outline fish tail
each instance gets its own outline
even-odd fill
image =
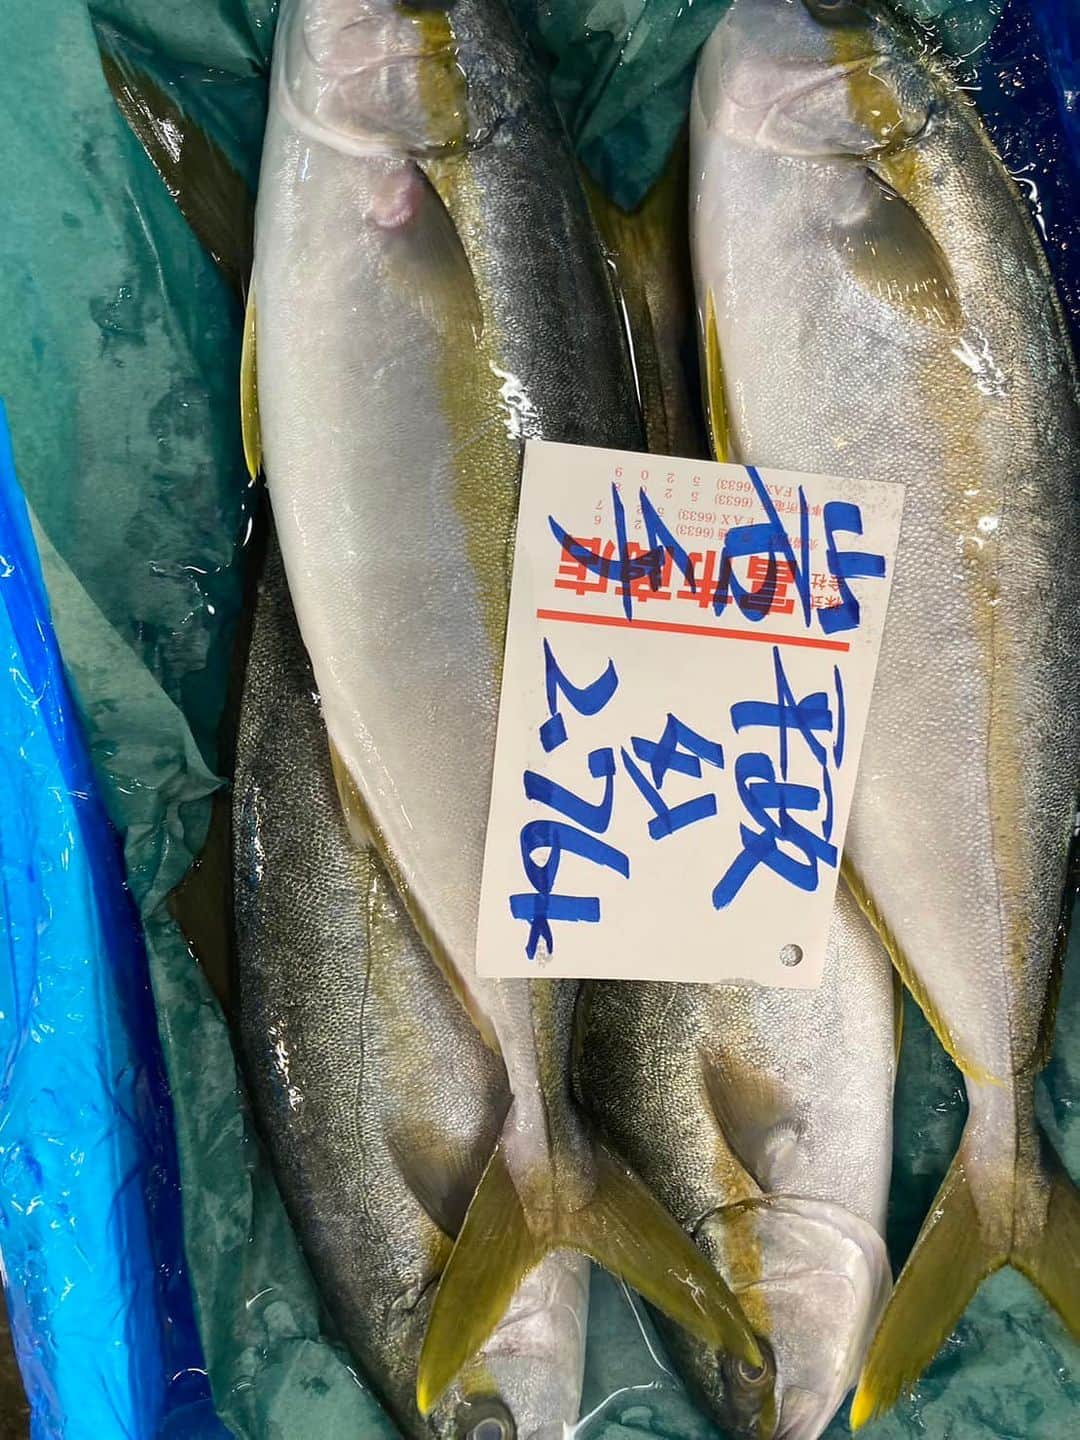
[[[1036,1287],[1057,1313],[1074,1338],[1080,1341],[1080,1191],[1066,1171],[1051,1143],[1040,1128],[1040,1166],[1019,1198],[1019,1203],[1045,1209],[1045,1219],[1042,1225],[1018,1236],[1010,1253],[1010,1263]]]
[[[1034,1283],[1075,1337],[1080,1340],[1080,1194],[1035,1118],[1029,1084],[1021,1097],[1011,1087],[969,1086],[971,1112],[960,1146],[895,1287],[869,1351],[852,1405],[851,1424],[854,1430],[890,1408],[927,1366],[986,1277],[1010,1265]],[[1007,1107],[1013,1112],[1007,1128],[999,1122]]]
[[[500,1322],[523,1278],[550,1252],[565,1248],[585,1255],[625,1281],[671,1319],[712,1346],[760,1366],[762,1357],[753,1333],[734,1296],[674,1218],[656,1200],[637,1177],[601,1144],[594,1149],[593,1185],[587,1201],[573,1208],[558,1205],[538,1217],[528,1213],[516,1188],[501,1143],[496,1148],[471,1203],[434,1299],[418,1367],[417,1406],[425,1416],[454,1377],[482,1348]]]

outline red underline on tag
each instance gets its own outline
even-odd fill
[[[821,649],[833,651],[848,652],[850,648],[849,642],[821,639],[811,636],[789,635],[706,626],[697,626],[668,622],[630,619],[620,616],[597,615],[542,609],[537,609],[537,619],[674,633]]]

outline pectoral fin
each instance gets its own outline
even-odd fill
[[[474,1150],[463,1145],[455,1145],[450,1138],[440,1135],[435,1146],[424,1146],[414,1133],[399,1135],[392,1133],[387,1136],[387,1142],[396,1164],[408,1187],[432,1220],[446,1236],[453,1237],[459,1232],[472,1197],[481,1177]]]
[[[380,233],[386,273],[391,284],[399,288],[403,297],[422,311],[429,323],[451,342],[474,347],[483,329],[482,311],[474,273],[455,223],[434,183],[416,163],[409,161],[387,173],[375,190],[368,218]]]
[[[733,1154],[759,1187],[770,1192],[784,1189],[787,1166],[801,1139],[801,1130],[788,1098],[779,1092],[775,1079],[763,1071],[752,1071],[743,1076],[738,1086],[727,1083],[712,1064],[703,1061],[704,1086],[717,1122]]]
[[[960,333],[963,322],[956,281],[946,256],[912,204],[892,184],[884,172],[863,165],[854,169],[847,187],[847,203],[834,222],[831,239],[844,258],[856,282],[871,295],[925,325],[953,335]]]

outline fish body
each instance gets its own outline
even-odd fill
[[[755,1344],[706,1273],[678,1228],[610,1157],[597,1154],[571,1102],[567,1071],[577,987],[562,982],[485,980],[476,974],[476,929],[523,440],[529,436],[634,449],[642,440],[633,379],[608,274],[559,121],[501,0],[458,0],[450,12],[402,8],[390,0],[290,0],[281,10],[257,213],[254,282],[258,401],[267,480],[297,618],[315,672],[342,793],[356,836],[375,845],[426,944],[442,965],[476,1027],[502,1058],[512,1099],[493,1157],[441,1282],[418,1379],[421,1409],[427,1409],[461,1363],[483,1343],[524,1274],[548,1251],[568,1243],[629,1276],[721,1341],[725,1327],[748,1353]]]
[[[317,692],[293,615],[279,553],[272,543],[259,591],[240,720],[234,804],[234,849],[239,1020],[252,1096],[286,1202],[324,1296],[345,1341],[408,1436],[461,1440],[484,1415],[512,1417],[515,1435],[555,1440],[577,1418],[584,1356],[587,1264],[571,1254],[551,1255],[531,1274],[480,1358],[424,1423],[415,1408],[417,1361],[437,1281],[510,1101],[500,1059],[485,1046],[414,931],[386,873],[371,850],[358,848],[347,829],[333,775]]]
[[[971,1115],[957,1158],[883,1321],[854,1410],[857,1421],[885,1405],[921,1370],[982,1277],[1007,1262],[1031,1274],[1076,1330],[1080,1325],[1080,1215],[1074,1190],[1038,1136],[1031,1091],[1053,1019],[1053,973],[1080,752],[1075,670],[1080,643],[1080,533],[1076,521],[1080,428],[1077,375],[1064,318],[1030,217],[968,99],[883,9],[821,0],[736,0],[702,52],[692,106],[692,233],[700,321],[715,326],[712,405],[732,458],[799,471],[902,482],[907,487],[901,539],[844,857],[854,887],[940,1037],[966,1074]],[[1069,1279],[1054,1279],[1049,1250],[1057,1246]]]
[[[821,1433],[855,1379],[889,1288],[890,1274],[883,1238],[891,1163],[895,1035],[892,973],[883,946],[843,886],[834,911],[821,987],[802,991],[774,990],[750,984],[594,983],[589,987],[576,1073],[583,1100],[597,1121],[730,1281],[757,1333],[767,1337],[775,1359],[777,1413],[774,1433],[786,1440],[812,1440]],[[684,1376],[736,1435],[761,1433],[740,1416],[740,1406],[753,1397],[756,1374],[718,1359],[692,1340],[673,1334],[667,1337]]]

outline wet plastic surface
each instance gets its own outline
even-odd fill
[[[0,111],[14,181],[30,195],[45,163],[51,180],[47,206],[29,207],[0,242],[0,295],[12,320],[0,342],[0,390],[10,401],[24,484],[43,526],[43,562],[59,634],[147,934],[154,987],[174,1100],[186,1197],[186,1244],[207,1364],[222,1418],[241,1437],[390,1434],[333,1338],[240,1098],[235,1061],[219,1006],[168,913],[164,900],[201,848],[226,761],[217,744],[242,580],[238,558],[249,524],[234,398],[240,310],[119,118],[97,69],[95,36],[84,10],[48,1],[7,37],[18,62],[4,93],[30,98]],[[685,116],[693,55],[724,6],[633,0],[590,8],[516,2],[556,61],[553,80],[584,160],[626,202],[645,193]],[[1060,1440],[1079,1401],[1071,1342],[1027,1283],[1007,1271],[985,1286],[911,1398],[869,1435]],[[1059,286],[1077,316],[1080,253],[1067,242],[1076,211],[1077,43],[1056,0],[1011,0],[987,47],[971,57],[981,87],[977,100],[1010,168],[1037,197]],[[163,7],[140,0],[98,0],[92,16],[218,138],[243,177],[255,184],[274,4],[237,1]],[[688,1401],[645,1319],[606,1276],[594,1274],[581,1436],[609,1440],[645,1433],[687,1440],[720,1434]],[[899,1087],[889,1241],[895,1262],[908,1250],[955,1147],[964,1110],[960,1080],[910,1001]],[[1074,1174],[1080,1173],[1080,979],[1076,955],[1067,970],[1054,1057],[1038,1086],[1042,1118]],[[923,4],[961,55],[985,37],[990,6]],[[849,1433],[841,1416],[827,1434]]]
[[[31,1405],[34,1436],[114,1436],[130,1440],[166,1433],[221,1434],[212,1409],[184,1266],[175,1143],[142,939],[124,879],[118,843],[105,818],[61,665],[28,516],[17,484],[4,412],[0,407],[0,754],[5,802],[0,820],[0,932],[5,938],[0,994],[4,1121],[0,1138],[0,1219],[6,1287],[15,1345]]]
[[[25,198],[0,238],[0,285],[7,322],[0,345],[0,393],[7,397],[24,489],[41,524],[44,567],[58,633],[110,817],[122,836],[130,888],[144,922],[184,1178],[186,1251],[206,1361],[221,1416],[240,1434],[297,1434],[306,1420],[326,1435],[363,1427],[372,1407],[337,1349],[323,1341],[319,1303],[244,1111],[230,1038],[219,1005],[168,911],[167,898],[204,845],[213,794],[222,784],[217,742],[242,583],[238,557],[247,529],[247,491],[235,398],[240,342],[240,308],[120,116],[103,76],[91,13],[82,5],[48,3],[3,11],[0,34],[10,59],[0,110],[9,185]],[[140,45],[162,33],[177,64],[169,83],[201,104],[253,181],[262,124],[258,12],[241,6],[101,6],[100,18],[125,25]]]

